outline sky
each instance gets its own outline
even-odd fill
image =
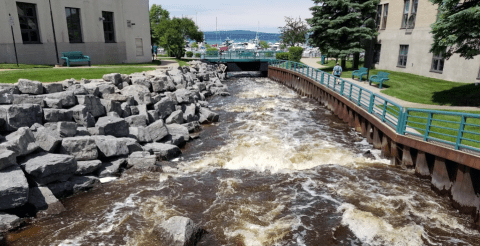
[[[257,31],[257,27],[260,32],[279,33],[278,27],[285,25],[284,16],[306,19],[304,18],[311,18],[311,11],[308,9],[315,4],[312,0],[232,0],[215,1],[207,0],[180,0],[174,1],[150,0],[150,6],[156,4],[169,11],[171,17],[188,17],[195,21],[202,31],[216,31],[216,16],[218,19],[218,30],[246,30]]]

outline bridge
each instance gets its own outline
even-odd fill
[[[203,57],[203,60],[208,62],[215,63],[221,63],[227,65],[227,72],[250,71],[260,71],[266,75],[268,71],[268,65],[276,59],[276,53],[281,53],[276,51],[258,51],[239,50],[235,51],[229,51],[225,52],[213,51],[207,51]]]

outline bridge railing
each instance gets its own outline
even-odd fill
[[[434,141],[448,145],[458,150],[471,150],[480,152],[480,115],[478,114],[421,109],[411,108],[405,108],[386,98],[351,82],[335,76],[318,69],[297,62],[281,60],[270,61],[270,65],[291,70],[304,75],[340,95],[346,98],[376,117],[402,135],[411,135],[419,137],[426,141]]]
[[[221,53],[222,52],[214,51],[207,51],[205,55],[205,59],[247,59],[252,60],[263,59],[261,60],[267,59],[274,60],[276,56],[277,51],[254,51],[242,50],[239,50],[235,51],[229,51]]]

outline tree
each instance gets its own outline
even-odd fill
[[[260,42],[260,46],[261,48],[266,49],[270,47],[266,41],[262,40]]]
[[[310,31],[314,33],[309,38],[309,42],[318,47],[322,53],[326,53],[333,57],[342,58],[342,67],[345,68],[346,57],[354,53],[354,68],[358,68],[359,53],[364,51],[365,47],[361,44],[363,40],[370,40],[378,35],[375,25],[375,18],[376,10],[379,0],[313,0],[316,6],[310,7],[313,17],[306,20],[311,27]]]
[[[466,59],[471,59],[475,56],[480,54],[480,0],[460,1],[462,0],[429,0],[433,3],[439,5],[439,12],[437,20],[434,24],[431,25],[433,37],[433,42],[430,52],[437,54],[442,53],[444,58],[449,59],[455,52]]]
[[[290,46],[294,46],[299,43],[305,43],[306,39],[305,36],[308,31],[308,27],[307,23],[306,23],[299,18],[298,20],[291,17],[285,17],[285,22],[286,22],[285,26],[281,27],[279,27],[281,33],[280,38],[284,44],[286,44]]]
[[[159,40],[159,38],[154,32],[155,27],[159,24],[160,24],[162,20],[166,20],[170,19],[169,14],[170,16],[170,13],[159,5],[153,4],[151,8],[150,9],[150,14],[149,14],[151,38],[152,45],[154,44],[158,44]]]
[[[174,56],[177,58],[181,58],[185,53],[184,46],[185,48],[185,40],[188,39],[194,40],[197,42],[203,42],[203,32],[200,31],[193,21],[187,18],[174,18],[172,19],[168,19],[162,20],[159,24],[155,26],[154,32],[159,38],[159,45],[165,48],[170,56]]]
[[[191,47],[194,48],[198,48],[198,44],[195,42],[193,43],[192,43]]]

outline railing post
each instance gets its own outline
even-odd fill
[[[324,82],[324,75],[325,74],[321,73],[321,80],[320,82],[323,86]]]
[[[360,106],[361,104],[361,97],[363,88],[361,86],[359,89],[358,103],[356,104]]]
[[[433,113],[431,112],[430,111],[427,123],[425,132],[424,137],[424,141],[427,141],[431,125],[432,117],[433,117]]]
[[[352,100],[352,97],[351,99],[353,85],[350,83],[349,96],[349,100]]]
[[[315,81],[318,81],[318,70],[314,70],[316,71]]]
[[[460,124],[458,133],[456,141],[455,148],[457,150],[459,150],[461,142],[462,137],[463,139],[463,134],[465,126],[466,120],[464,115],[462,115],[461,122]]]
[[[341,80],[341,84],[340,95],[342,95],[343,97],[344,85],[345,82],[342,78]]]
[[[309,75],[309,67],[307,65],[307,77],[311,77]]]
[[[375,100],[374,95],[375,94],[371,93],[369,107],[368,112],[371,113],[373,112],[374,100]]]
[[[382,122],[385,122],[385,117],[387,110],[387,106],[388,102],[386,101],[385,100],[384,104],[382,116]]]

